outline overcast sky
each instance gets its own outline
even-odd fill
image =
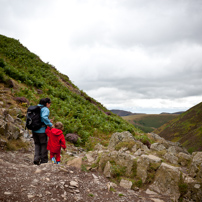
[[[67,75],[75,85],[109,109],[120,109],[138,113],[154,113],[184,111],[201,102],[202,96],[202,0],[28,0],[0,0],[0,34],[17,39],[32,52],[39,56],[44,62],[48,62],[54,66],[62,73]]]

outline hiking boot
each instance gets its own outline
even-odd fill
[[[40,161],[34,161],[33,163],[36,165],[40,165]]]
[[[57,164],[60,164],[60,161],[58,161]]]
[[[52,157],[51,162],[52,160],[52,163],[56,164],[56,160],[55,157]]]

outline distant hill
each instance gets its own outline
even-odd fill
[[[177,114],[134,114],[127,116],[123,116],[122,118],[133,124],[135,127],[139,128],[145,132],[151,132],[153,131],[164,124],[173,119],[177,117],[179,115]]]
[[[184,113],[184,111],[181,111],[177,112],[171,113],[165,112],[160,113],[162,114],[180,114]]]
[[[168,140],[176,142],[180,142],[185,148],[187,148],[190,152],[198,150],[197,151],[202,150],[202,103],[200,103],[195,106],[191,108],[174,119],[157,129],[154,132],[158,134]]]
[[[132,115],[132,112],[121,110],[112,109],[111,111],[110,109],[111,112],[118,115],[119,116],[125,116]]]
[[[111,112],[118,115],[119,116],[124,116],[137,115],[141,115],[146,113],[133,113],[129,111],[120,110],[114,109],[113,109],[109,111],[111,111]]]

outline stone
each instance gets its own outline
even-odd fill
[[[146,183],[145,182],[147,178],[147,171],[149,167],[149,161],[148,159],[141,156],[138,160],[137,163],[137,177],[139,177],[142,181],[142,183]]]
[[[134,142],[135,144],[135,140],[133,136],[130,132],[126,131],[121,133],[117,132],[113,134],[112,135],[112,136],[109,143],[108,148],[110,150],[115,150],[116,145],[121,142]]]
[[[74,160],[69,160],[67,163],[68,166],[77,167],[75,168],[81,169],[82,163],[82,158],[81,157],[77,157],[77,158],[72,159]]]
[[[142,153],[141,149],[139,149],[133,154],[136,156],[140,156]]]
[[[126,175],[130,176],[132,173],[133,166],[136,159],[137,158],[130,154],[122,153],[117,151],[113,151],[111,152],[103,152],[100,158],[98,170],[101,172],[103,171],[107,162],[107,161],[111,161],[115,162],[116,165],[119,165],[123,167],[126,167]]]
[[[137,145],[136,144],[132,147],[131,151],[133,152],[136,152],[137,150]]]
[[[178,200],[179,196],[180,196],[178,183],[179,183],[180,177],[180,169],[177,167],[172,166],[165,163],[162,163],[160,167],[158,169],[156,173],[154,181],[149,187],[149,189],[163,195],[170,196],[174,199],[177,200]]]
[[[178,159],[174,154],[170,153],[167,153],[162,157],[165,158],[169,163],[174,164],[178,164]]]
[[[151,143],[151,148],[149,149],[153,150],[158,151],[166,150],[166,148],[163,144],[157,143],[153,143],[152,145]]]
[[[164,202],[164,200],[159,199],[155,198],[151,198],[152,201],[157,202]]]
[[[9,114],[7,114],[6,119],[7,123],[8,122],[14,123],[14,118]]]
[[[78,182],[74,181],[70,181],[70,186],[77,187],[78,189],[79,185],[78,187]]]
[[[178,155],[178,163],[182,166],[188,166],[188,165],[191,161],[191,155],[183,153],[184,152],[179,152],[181,153],[178,153],[177,157]]]
[[[161,141],[165,139],[161,137],[157,134],[153,133],[148,133],[148,136],[156,141]]]
[[[103,172],[106,177],[109,178],[111,177],[111,165],[109,161],[108,160],[105,166],[104,171],[105,172]]]
[[[162,159],[156,156],[150,154],[148,155],[143,155],[140,157],[148,159],[150,162],[161,163],[162,161]]]
[[[94,179],[98,179],[98,177],[94,174],[92,174],[92,175]]]
[[[87,153],[86,156],[89,163],[93,163],[95,160],[93,156],[93,152],[91,151]]]
[[[35,196],[36,195],[29,194],[27,195],[28,199],[34,198]]]
[[[198,189],[202,186],[200,184],[196,184],[195,183],[194,188]]]
[[[6,132],[6,123],[7,125],[6,121],[5,121],[2,119],[0,119],[0,135],[5,136]]]
[[[8,138],[11,139],[18,139],[20,136],[20,131],[19,127],[14,125],[14,124],[7,122],[6,127],[5,133]]]
[[[157,169],[160,165],[162,161],[162,159],[153,155],[141,155],[138,160],[137,163],[137,176],[142,179],[142,181],[144,184],[146,180],[148,175],[148,171],[151,165],[153,170],[154,169],[157,170]]]
[[[128,180],[121,179],[120,184],[120,186],[126,189],[131,189],[132,185],[132,182]]]
[[[36,173],[41,173],[42,170],[38,168],[37,168],[35,172]]]
[[[4,192],[5,195],[11,195],[13,193],[11,192]]]
[[[152,191],[149,189],[147,189],[146,192],[146,194],[151,195],[157,195],[157,193],[153,191]]]
[[[7,143],[8,142],[0,138],[0,149],[4,150],[6,146]]]
[[[99,143],[97,143],[94,148],[94,150],[100,151],[104,150],[104,146]]]
[[[202,152],[193,152],[192,155],[192,160],[190,168],[190,173],[189,173],[191,177],[195,177],[202,182]]]

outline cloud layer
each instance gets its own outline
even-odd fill
[[[157,0],[153,1],[147,0],[96,0],[72,0],[68,1],[62,0],[55,1],[51,0],[36,1],[32,0],[28,1],[23,0],[15,1],[0,0],[1,12],[0,30],[1,34],[18,39],[31,51],[39,55],[41,59],[54,65],[61,72],[68,75],[78,87],[110,109],[118,109],[129,110],[133,112],[158,113],[165,111],[172,112],[185,110],[202,101],[201,85],[202,81],[202,38],[201,31],[202,17],[202,0],[181,0],[177,1],[171,0]]]

